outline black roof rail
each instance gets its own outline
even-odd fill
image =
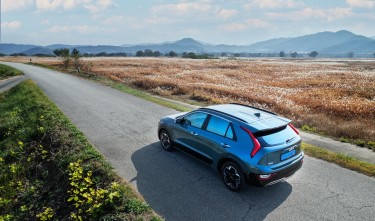
[[[249,123],[248,122],[240,118],[224,112],[213,109],[203,107],[198,109],[199,110],[207,110],[219,113],[225,115],[226,115],[233,118],[245,123]]]
[[[274,115],[278,115],[275,113],[270,111],[260,108],[253,106],[243,104],[237,103],[229,103],[231,104],[243,106],[259,110],[269,113]]]

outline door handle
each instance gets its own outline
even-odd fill
[[[230,148],[230,145],[223,143],[220,144],[225,148]]]
[[[194,132],[191,132],[192,135],[197,136],[198,134]]]

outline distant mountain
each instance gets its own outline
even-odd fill
[[[345,53],[349,52],[362,53],[369,53],[375,50],[375,47],[371,46],[375,42],[373,39],[363,36],[354,34],[348,31],[340,31],[336,32],[324,32],[292,38],[273,39],[263,42],[256,43],[249,46],[248,51],[269,51],[274,52],[281,51],[290,52],[288,51],[304,52],[306,53],[314,50],[319,52],[330,53]]]
[[[48,48],[44,47],[37,46],[22,52],[23,53],[27,55],[35,55],[39,54],[50,55],[54,55],[53,50]]]
[[[36,45],[32,45],[14,44],[1,44],[0,48],[0,52],[4,54],[7,54],[20,53],[35,47],[37,47]]]
[[[116,46],[108,45],[99,45],[95,46],[87,45],[72,45],[56,44],[43,47],[39,46],[31,45],[1,44],[0,53],[10,54],[15,53],[24,53],[28,55],[41,54],[53,54],[53,50],[60,48],[67,48],[71,49],[76,48],[82,53],[86,53],[95,54],[103,52],[110,53],[129,53],[134,54],[138,51],[148,49],[165,53],[172,51],[179,53],[187,52],[202,53],[219,53],[223,52],[232,53],[277,53],[281,51],[287,53],[291,52],[306,53],[313,51],[317,51],[321,54],[344,54],[351,52],[358,54],[375,53],[375,40],[371,38],[354,34],[348,31],[343,30],[336,32],[323,32],[291,38],[277,38],[259,42],[249,45],[228,45],[222,44],[218,45],[214,45],[198,41],[191,38],[186,38],[172,42],[166,42],[158,44],[149,44],[127,45]]]

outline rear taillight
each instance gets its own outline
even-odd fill
[[[298,129],[294,127],[291,123],[287,124],[299,135],[299,133],[300,133]]]
[[[254,146],[251,152],[250,156],[253,157],[254,157],[259,150],[260,150],[261,146],[259,142],[252,133],[251,131],[246,128],[241,126],[241,130],[242,129],[246,132],[247,132],[251,139],[254,145]]]

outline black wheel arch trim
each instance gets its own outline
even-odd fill
[[[232,162],[236,164],[241,170],[241,171],[246,178],[248,174],[245,171],[247,170],[244,170],[244,164],[243,166],[240,162],[239,164],[239,160],[237,160],[234,158],[230,156],[226,156],[222,158],[218,161],[216,168],[217,166],[217,170],[220,174],[222,166],[227,162]]]

